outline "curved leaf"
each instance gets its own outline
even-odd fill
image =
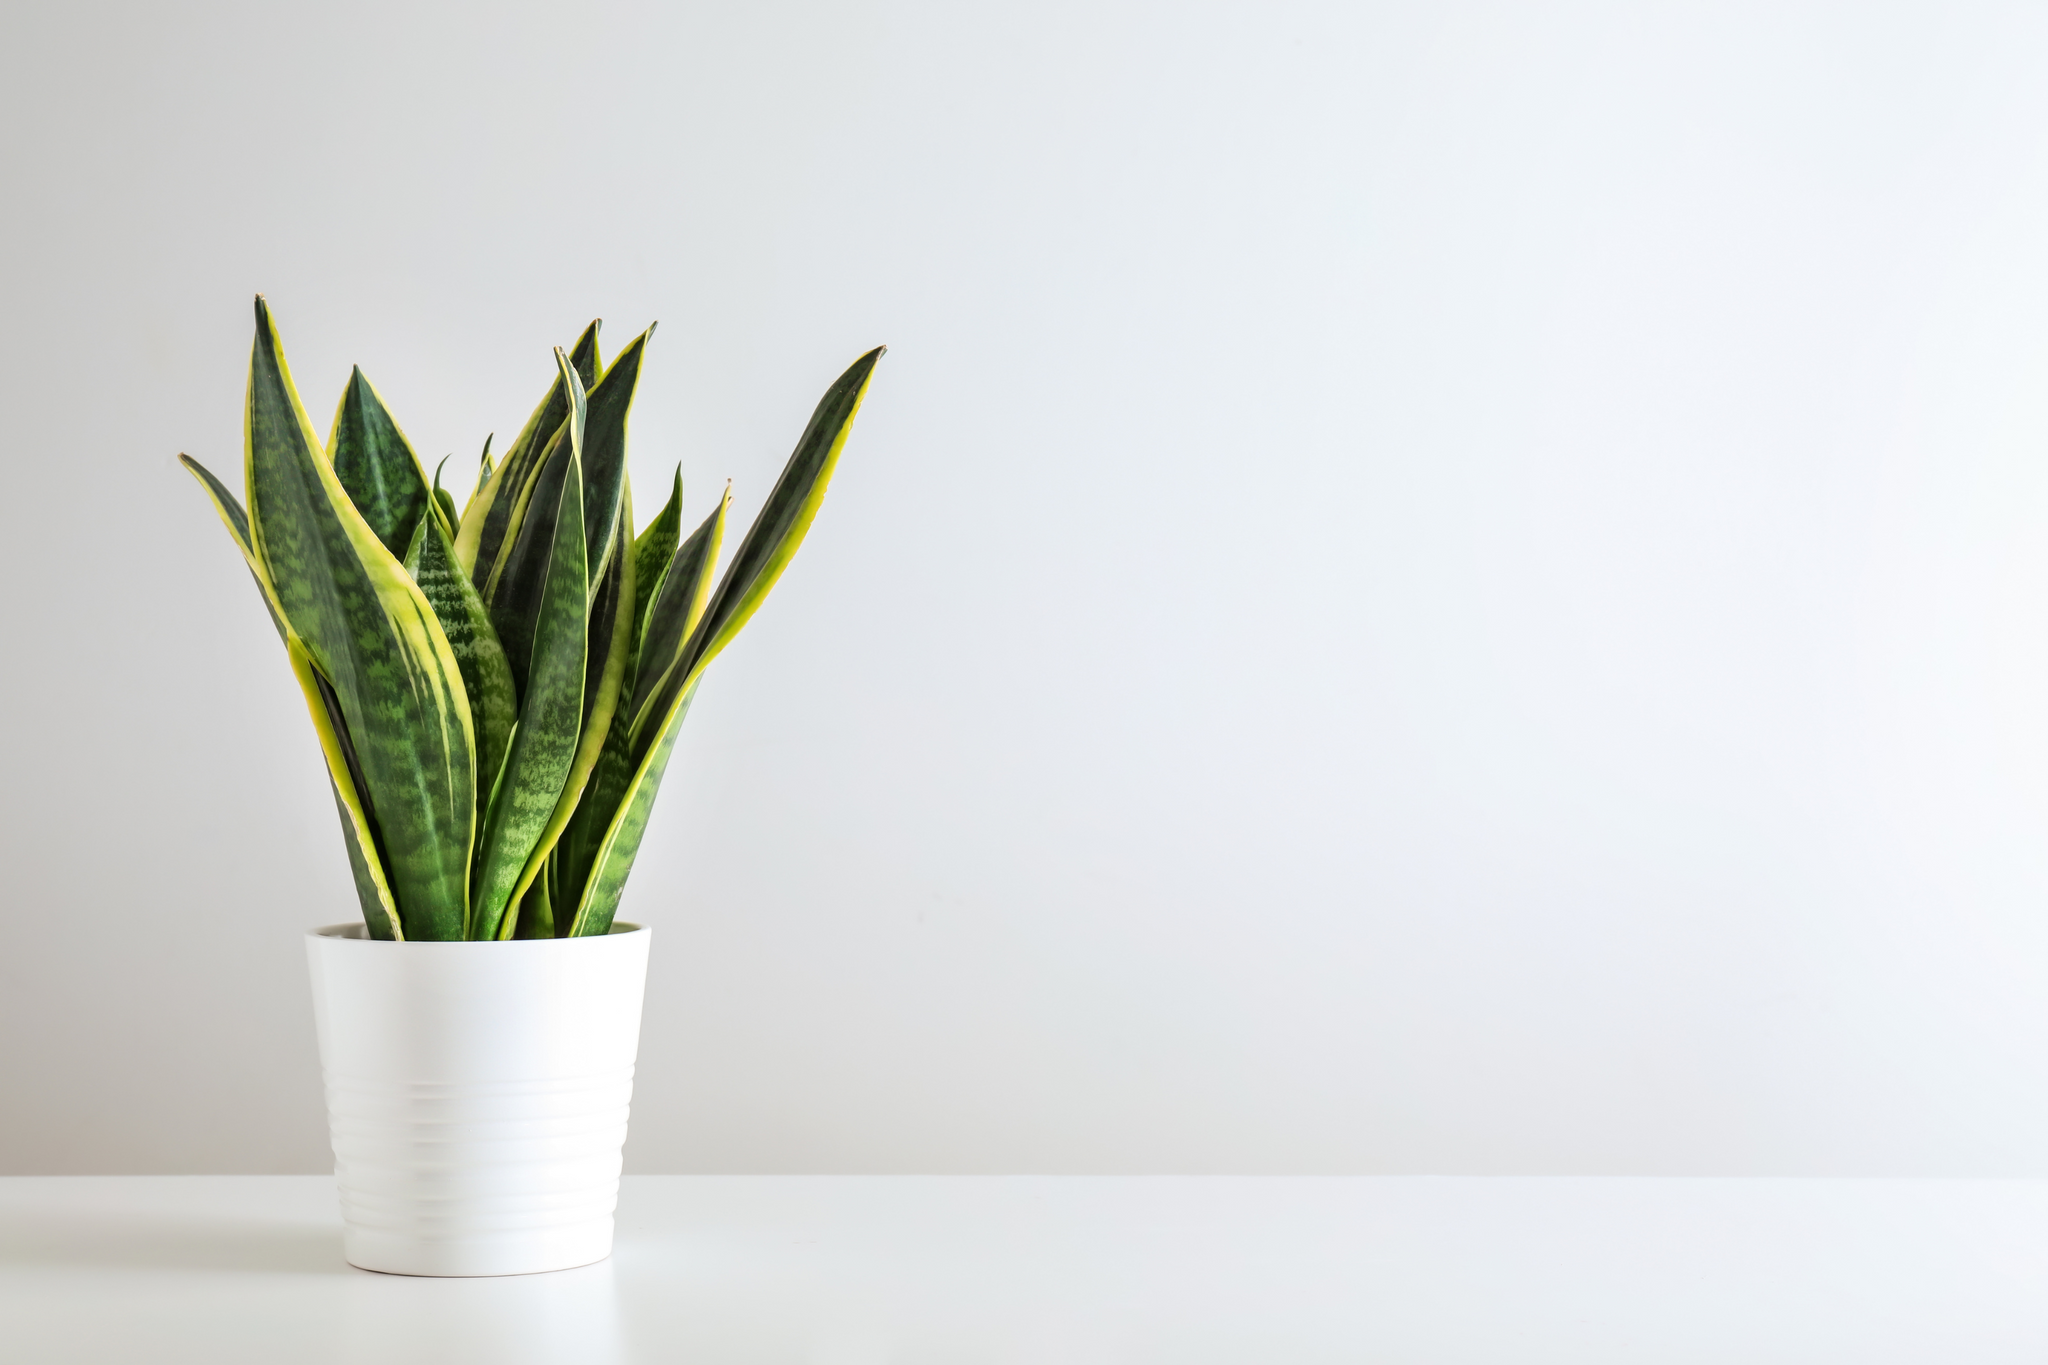
[[[264,599],[266,608],[282,641],[289,635],[266,570],[251,544],[248,517],[240,502],[226,486],[197,461],[181,452],[177,459],[199,481],[240,550]]]
[[[450,456],[446,456],[437,466],[432,483],[430,508],[437,513],[443,530],[451,541],[459,523],[459,515],[452,496],[442,485],[442,473]]]
[[[465,502],[460,513],[456,518],[456,531],[451,536],[451,542],[459,535],[461,524],[468,516],[470,509],[488,486],[493,472],[493,466],[490,455],[491,435],[486,436],[479,463],[479,471],[469,498]]]
[[[746,535],[677,663],[652,696],[635,698],[635,757],[644,756],[655,742],[656,723],[672,709],[675,699],[750,620],[795,554],[816,515],[876,365],[886,348],[878,347],[861,357],[828,389],[762,509]]]
[[[344,832],[350,864],[366,923],[373,938],[390,939],[400,936],[395,908],[364,802],[364,786],[359,763],[347,742],[338,702],[331,688],[313,670],[303,645],[285,624],[263,566],[250,544],[247,514],[232,493],[198,462],[183,454],[178,458],[203,485],[244,556],[302,688],[329,769],[330,781]]]
[[[632,735],[633,773],[596,853],[571,922],[571,935],[607,933],[638,848],[670,753],[703,671],[751,617],[793,557],[817,512],[883,348],[877,347],[856,361],[829,389],[820,402],[787,465],[673,667],[666,670],[645,702],[636,694]],[[652,662],[643,656],[639,672],[645,677]]]
[[[311,663],[333,689],[360,765],[384,856],[384,865],[406,938],[459,938],[467,895],[468,855],[475,823],[472,723],[458,665],[428,601],[355,507],[328,463],[295,391],[268,308],[259,297],[248,399],[246,456],[251,542],[273,588],[284,620],[303,644]]]
[[[349,861],[367,926],[373,939],[404,939],[403,925],[385,873],[374,819],[361,795],[365,785],[359,762],[348,737],[338,698],[329,684],[317,672],[306,649],[295,635],[286,640],[289,661],[305,696],[311,718],[325,758],[344,833]]]

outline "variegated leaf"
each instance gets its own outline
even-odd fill
[[[818,510],[883,347],[862,356],[827,390],[773,490],[684,646],[677,664],[666,671],[645,703],[636,695],[631,742],[635,768],[595,856],[570,926],[571,935],[607,933],[683,717],[703,671],[752,616],[796,552]],[[639,671],[645,677],[651,662],[643,656]]]
[[[578,406],[569,423],[573,439],[561,443],[540,472],[512,559],[505,593],[491,610],[520,692],[520,716],[501,779],[484,821],[468,931],[472,939],[508,937],[516,927],[515,905],[530,881],[526,866],[558,803],[579,746],[586,662],[588,595],[580,463],[581,388],[562,358]],[[521,647],[516,652],[501,623],[509,621],[519,627]]]
[[[432,516],[423,516],[404,564],[433,606],[460,668],[476,737],[478,802],[485,809],[501,771],[518,713],[517,696],[511,669],[482,602],[468,578],[457,565],[450,540],[441,524]]]
[[[310,664],[333,689],[359,764],[403,934],[410,939],[460,938],[475,812],[471,718],[457,662],[429,603],[341,486],[300,403],[267,308],[259,297],[247,411],[250,539],[292,634],[302,641]]]

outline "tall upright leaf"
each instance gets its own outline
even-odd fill
[[[247,409],[246,459],[251,540],[275,591],[282,615],[321,677],[333,688],[358,757],[383,846],[387,873],[407,938],[459,938],[467,895],[468,856],[475,822],[472,722],[457,662],[429,603],[350,499],[327,460],[295,390],[269,310],[259,296]]]
[[[499,623],[500,634],[520,695],[520,715],[503,772],[484,821],[466,936],[482,940],[511,934],[517,917],[506,913],[531,882],[525,868],[560,798],[578,748],[583,707],[589,602],[579,449],[582,393],[562,358],[579,408],[569,423],[573,439],[559,444],[539,476],[511,563],[505,595],[491,607],[493,622],[518,626],[518,649]]]
[[[523,700],[530,666],[540,603],[549,580],[557,516],[552,509],[572,463],[580,477],[583,430],[587,407],[579,380],[558,349],[557,360],[571,396],[570,414],[549,444],[547,461],[537,468],[532,487],[521,498],[543,512],[537,518],[522,511],[513,539],[509,542],[489,583],[479,589],[512,668],[515,684]]]
[[[655,329],[652,325],[621,352],[589,391],[581,455],[585,481],[585,523],[590,580],[594,590],[603,580],[606,556],[616,542],[626,476],[627,423],[646,347]]]
[[[570,394],[559,369],[555,379],[523,429],[506,450],[483,490],[474,498],[455,541],[459,560],[471,571],[474,583],[489,601],[490,586],[505,551],[514,538],[532,486],[533,477],[552,452],[550,445],[569,417]],[[600,371],[598,341],[601,319],[589,324],[569,355],[570,365],[586,392],[597,382]]]
[[[666,684],[686,668],[685,649],[706,611],[731,498],[729,485],[716,508],[677,549],[649,608],[638,653],[628,729],[637,734],[644,728],[649,713],[660,701]]]
[[[793,557],[817,512],[883,348],[878,347],[860,358],[826,391],[784,470],[681,652],[680,662],[663,677],[645,706],[636,696],[632,734],[633,774],[603,837],[570,923],[572,935],[607,933],[676,736],[702,672],[751,617]]]
[[[391,554],[402,555],[415,526],[433,498],[417,455],[360,367],[354,367],[337,409],[326,449],[336,476],[355,507]]]
[[[694,679],[679,698],[655,745],[635,773],[625,799],[611,819],[574,913],[570,915],[566,936],[601,936],[609,933],[627,879],[645,835],[647,824],[684,718],[700,684]],[[557,908],[557,916],[570,912]]]
[[[680,494],[679,478],[676,491],[650,531],[635,545],[636,574],[648,574],[661,584],[647,607],[642,633],[629,655],[618,702],[594,768],[556,851],[559,884],[570,909],[581,895],[612,819],[629,789],[634,772],[631,734],[635,695],[650,695],[674,664],[707,600],[730,497],[729,487],[719,505],[679,548],[671,534],[658,533],[663,520],[674,522]]]
[[[455,560],[452,544],[442,524],[433,516],[424,516],[404,564],[434,608],[460,669],[476,735],[478,799],[485,806],[503,765],[518,712],[513,674],[480,597]]]
[[[605,577],[593,602],[589,631],[582,727],[574,758],[555,807],[528,860],[521,882],[530,882],[540,872],[543,859],[551,880],[560,862],[558,843],[568,830],[600,765],[621,704],[631,657],[632,621],[627,605],[634,591],[635,559],[622,545],[610,558]],[[628,526],[623,523],[614,534],[623,541]]]
[[[636,588],[633,612],[636,625],[634,649],[638,650],[638,632],[644,624],[649,603],[662,582],[680,539],[680,518],[682,495],[681,469],[677,466],[669,498],[655,518],[632,544],[636,567]]]

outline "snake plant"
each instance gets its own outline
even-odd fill
[[[258,296],[245,425],[246,504],[189,455],[178,457],[205,489],[251,570],[302,689],[332,784],[367,931],[376,939],[447,940],[593,935],[608,933],[682,721],[706,668],[750,619],[794,555],[817,512],[882,348],[865,353],[825,393],[760,514],[713,586],[731,490],[701,524],[682,534],[680,468],[663,509],[637,534],[626,467],[627,421],[652,326],[603,366],[594,321],[568,353],[556,349],[553,383],[525,426],[494,464],[486,439],[475,492],[459,512],[437,469],[431,483],[406,436],[360,368],[351,375],[324,443],[302,407],[266,302]]]

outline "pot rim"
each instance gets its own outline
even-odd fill
[[[606,935],[570,938],[492,940],[375,940],[368,937],[366,924],[358,920],[345,923],[312,927],[305,931],[305,937],[333,942],[351,942],[374,948],[498,948],[502,949],[523,948],[536,950],[573,943],[594,943],[617,937],[652,933],[646,925],[616,920]]]

